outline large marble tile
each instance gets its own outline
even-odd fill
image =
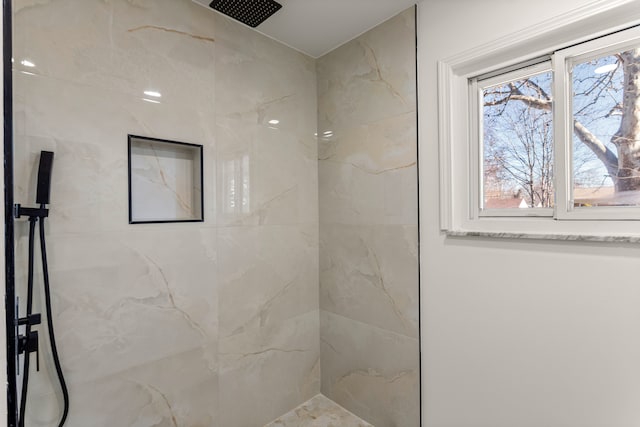
[[[317,108],[315,63],[312,59],[296,53],[290,53],[288,57],[278,61],[268,55],[276,48],[273,42],[264,48],[264,52],[244,52],[222,41],[216,51],[216,64],[215,83],[217,88],[215,101],[217,114],[222,118],[232,118],[243,120],[246,125],[267,125],[290,131],[300,135],[311,136],[316,132]],[[280,121],[276,125],[268,122],[274,119]]]
[[[218,121],[225,127],[230,127],[229,119],[235,119],[235,126],[242,128],[259,126],[289,132],[315,152],[315,141],[312,137],[316,131],[317,123],[317,108],[315,60],[307,56],[279,44],[235,23],[224,16],[216,15],[217,34],[218,38],[216,54],[216,88],[222,88],[226,90],[217,90],[215,102]],[[277,119],[278,123],[269,122]]]
[[[379,174],[394,170],[415,166],[417,161],[417,119],[415,110],[408,113],[383,119],[369,124],[345,128],[341,130],[331,131],[331,136],[324,135],[324,131],[320,133],[318,143],[318,159],[351,164],[369,172]]]
[[[128,230],[127,163],[127,134],[135,134],[203,145],[204,213],[206,224],[215,224],[216,174],[215,140],[212,127],[208,128],[205,114],[188,108],[183,110],[166,104],[150,104],[136,98],[105,94],[93,103],[94,91],[89,87],[58,82],[47,78],[27,76],[17,79],[21,87],[22,99],[16,103],[16,163],[16,201],[28,205],[35,203],[35,179],[40,149],[55,152],[52,180],[51,219],[50,225],[52,233],[103,230]],[[37,95],[38,87],[46,93]],[[106,122],[101,115],[110,116]],[[194,125],[196,120],[203,126]]]
[[[417,168],[415,164],[402,168],[387,171],[379,173],[365,169],[353,164],[328,161],[320,161],[318,166],[319,182],[319,207],[320,223],[324,224],[383,225],[417,225],[417,208],[418,204],[417,187]]]
[[[418,268],[418,226],[358,226],[330,225],[322,224],[321,229],[320,304],[322,309],[356,320],[417,339],[419,334],[418,309],[419,275]]]
[[[319,393],[320,381],[319,338],[319,319],[318,310],[297,317],[263,327],[254,327],[242,333],[220,339],[220,390],[221,426],[230,427],[260,427]]]
[[[257,33],[246,26],[240,25],[235,21],[223,15],[214,13],[216,30],[215,34],[217,47],[225,48],[234,53],[234,58],[247,57],[252,57],[258,60],[255,65],[260,68],[275,64],[283,74],[270,77],[277,79],[281,77],[291,77],[297,81],[301,78],[308,78],[308,73],[315,75],[316,60],[303,53],[277,42],[270,38]],[[254,94],[267,93],[276,88],[286,88],[285,84],[278,84],[273,87],[263,86]],[[307,88],[315,93],[315,77],[312,77],[311,86]],[[220,58],[224,58],[223,54]]]
[[[219,21],[221,26],[218,30],[221,34],[216,59],[216,87],[226,89],[218,91],[215,102],[218,156],[218,221],[220,225],[311,224],[318,222],[317,171],[317,143],[314,135],[317,127],[316,110],[315,67],[312,59],[291,50],[286,50],[269,40],[253,36],[244,29],[221,17]]]
[[[180,226],[167,230],[151,230],[123,233],[85,233],[54,236],[48,243],[54,321],[62,365],[70,383],[81,383],[107,376],[200,347],[210,342],[216,342],[218,333],[215,229],[207,229],[188,231]],[[34,295],[34,312],[42,311],[42,295],[39,284]],[[21,253],[25,251],[26,242],[24,238],[18,242],[17,251]],[[24,273],[17,275],[17,283],[26,283]],[[206,356],[215,361],[215,352],[208,351]],[[159,244],[162,240],[171,244]]]
[[[45,223],[49,235],[72,232],[89,232],[99,230],[123,230],[128,226],[127,174],[126,167],[126,134],[122,143],[125,152],[118,153],[90,140],[73,141],[48,137],[15,135],[14,142],[21,145],[15,156],[15,163],[21,166],[16,169],[15,201],[25,206],[35,206],[38,164],[41,150],[54,151],[54,159],[51,186],[50,216]],[[122,191],[112,191],[118,187]]]
[[[218,224],[223,225],[265,225],[318,224],[318,178],[315,140],[313,136],[296,134],[295,132],[247,123],[243,120],[218,118],[218,157],[217,161],[218,203]]]
[[[417,339],[406,337],[321,310],[321,327],[322,393],[350,411],[377,427],[415,427],[419,425],[420,414],[419,389],[419,344]]]
[[[215,123],[213,103],[204,104],[173,102],[162,100],[158,103],[146,102],[140,97],[76,82],[70,82],[39,75],[28,75],[17,73],[15,81],[16,92],[14,117],[17,134],[27,135],[74,141],[88,141],[101,144],[115,153],[120,151],[126,153],[126,134],[135,134],[200,144],[213,148],[215,139]]]
[[[318,395],[286,414],[269,424],[264,427],[372,427],[370,423],[365,422],[338,405],[334,402],[322,395]]]
[[[71,398],[69,415],[65,426],[74,427],[210,427],[219,425],[218,398],[218,376],[216,363],[210,360],[204,349],[195,349],[190,351],[127,370],[116,374],[79,384],[71,384],[69,390]],[[61,396],[53,393],[30,397],[25,425],[29,427],[49,427],[56,424],[60,420],[61,408]]]
[[[418,253],[417,129],[415,83],[415,32],[413,7],[318,60],[318,131],[321,293],[321,366],[323,394],[377,427],[414,427],[419,424],[420,410],[419,396]]]
[[[220,306],[219,310],[220,336],[226,338],[270,325],[276,325],[290,319],[318,309],[318,231],[316,226],[269,226],[267,227],[234,227],[218,228],[219,262],[219,290]]]
[[[103,2],[98,0],[87,0],[80,2],[73,0],[43,1],[18,0],[14,8],[15,34],[14,53],[17,60],[15,64],[16,69],[141,97],[145,90],[155,90],[163,93],[163,100],[184,104],[193,103],[201,105],[213,101],[213,80],[215,49],[213,13],[202,13],[200,8],[188,1],[148,0]],[[21,62],[27,58],[36,67],[24,67]]]
[[[414,8],[411,8],[404,12],[320,58],[317,63],[318,83],[319,131],[337,131],[416,110],[416,82],[415,65],[416,61]]]

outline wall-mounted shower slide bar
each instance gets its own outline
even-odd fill
[[[35,229],[38,222],[43,274],[44,296],[47,323],[53,360],[63,394],[64,404],[63,414],[57,427],[62,427],[66,420],[69,408],[69,396],[59,359],[53,326],[46,246],[44,222],[49,212],[46,206],[50,200],[50,188],[52,167],[54,152],[42,151],[40,157],[36,202],[40,207],[32,208],[15,205],[14,216],[18,219],[24,217],[28,218],[29,224],[29,237],[26,316],[16,319],[16,327],[25,326],[24,334],[15,333],[18,338],[18,354],[24,354],[21,397],[19,404],[18,427],[24,427],[28,392],[29,372],[31,353],[36,352],[36,368],[39,372],[39,338],[38,331],[32,331],[32,327],[41,323],[41,313],[33,313],[33,297],[35,249]]]

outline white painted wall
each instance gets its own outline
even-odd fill
[[[420,151],[422,271],[423,396],[424,426],[429,427],[592,427],[627,427],[640,425],[640,246],[529,241],[446,238],[439,232],[436,61],[590,3],[583,0],[431,0],[421,3],[419,10],[420,102]]]

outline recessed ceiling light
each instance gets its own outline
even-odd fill
[[[607,64],[599,67],[594,70],[595,75],[596,74],[602,74],[610,72],[616,69],[618,64],[614,63],[612,64]]]
[[[275,119],[271,120],[269,120],[268,123],[272,125],[276,125],[280,123],[280,121]]]
[[[160,102],[159,101],[143,98],[142,99],[142,100],[150,103],[160,104]]]
[[[26,59],[25,59],[21,61],[21,64],[26,67],[31,67],[29,68],[35,67],[35,64],[32,62]]]
[[[148,96],[158,98],[162,97],[162,95],[161,93],[156,91],[149,90],[144,92],[144,94]]]

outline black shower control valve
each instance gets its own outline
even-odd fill
[[[29,316],[18,319],[18,325],[31,325],[31,326],[40,324],[41,322],[41,315],[40,313],[36,313]]]
[[[39,357],[39,338],[38,331],[31,331],[28,336],[20,335],[18,338],[18,353],[21,354],[25,353],[25,357],[29,357],[30,354],[34,352],[36,353],[36,370],[39,371],[40,370]]]
[[[14,205],[14,218],[18,219],[24,216],[31,219],[38,218],[44,218],[48,217],[49,210],[45,208],[31,208],[23,207],[19,204]]]

